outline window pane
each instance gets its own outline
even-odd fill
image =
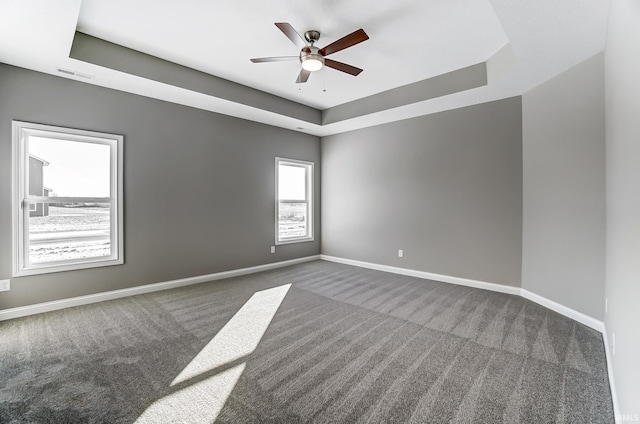
[[[313,240],[313,218],[311,205],[313,194],[312,195],[313,163],[280,158],[276,158],[277,174],[277,190],[276,243],[289,243],[309,241]]]
[[[307,203],[299,203],[279,202],[279,227],[279,239],[284,240],[290,238],[307,237]]]
[[[306,200],[306,167],[279,164],[278,175],[278,190],[279,200]]]
[[[36,212],[30,212],[29,225],[29,261],[33,264],[56,261],[103,257],[111,255],[110,228],[111,209],[109,204],[85,203],[67,203],[63,204],[37,204]]]
[[[13,207],[16,212],[14,221],[15,253],[14,276],[20,276],[124,264],[122,230],[123,211],[122,192],[122,152],[123,136],[98,132],[13,121],[14,165],[16,172]]]
[[[110,197],[110,149],[109,145],[46,138],[31,136],[29,140],[29,194],[39,196],[62,197]]]

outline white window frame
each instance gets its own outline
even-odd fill
[[[12,122],[13,143],[13,255],[13,277],[124,264],[123,221],[123,135],[118,135],[17,121]],[[68,202],[93,203],[111,203],[110,224],[110,237],[111,255],[102,257],[55,261],[31,264],[29,260],[29,212],[31,205],[41,203],[65,203]],[[29,158],[28,139],[32,136],[71,141],[107,145],[110,149],[110,197],[50,197],[29,195]]]
[[[314,227],[313,200],[314,194],[313,189],[314,167],[314,163],[307,161],[277,157],[275,159],[275,245],[281,245],[313,241],[314,239]],[[305,236],[288,238],[281,240],[279,236],[279,171],[279,165],[283,165],[300,167],[305,169],[305,181],[307,213],[307,232]],[[301,200],[292,200],[291,203],[301,203]]]

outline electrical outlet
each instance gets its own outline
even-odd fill
[[[4,280],[0,280],[0,291],[9,291],[10,289],[10,280],[8,279]]]
[[[614,357],[616,353],[616,342],[615,333],[612,333],[612,350]]]
[[[271,246],[270,250],[271,254],[274,254],[276,252],[276,248],[275,246]]]
[[[399,249],[398,252],[398,257],[403,258],[404,256],[404,251],[401,249]]]

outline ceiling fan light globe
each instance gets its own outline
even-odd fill
[[[319,54],[314,54],[312,53],[305,56],[301,57],[301,62],[302,68],[308,71],[312,72],[320,70],[324,65],[324,57]]]

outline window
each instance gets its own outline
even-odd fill
[[[308,241],[313,241],[313,215],[312,202],[313,194],[312,190],[313,184],[313,163],[289,159],[276,158],[276,244],[283,244]]]
[[[122,136],[14,121],[13,126],[14,170],[14,276],[28,275],[119,264],[123,264],[122,207]]]

